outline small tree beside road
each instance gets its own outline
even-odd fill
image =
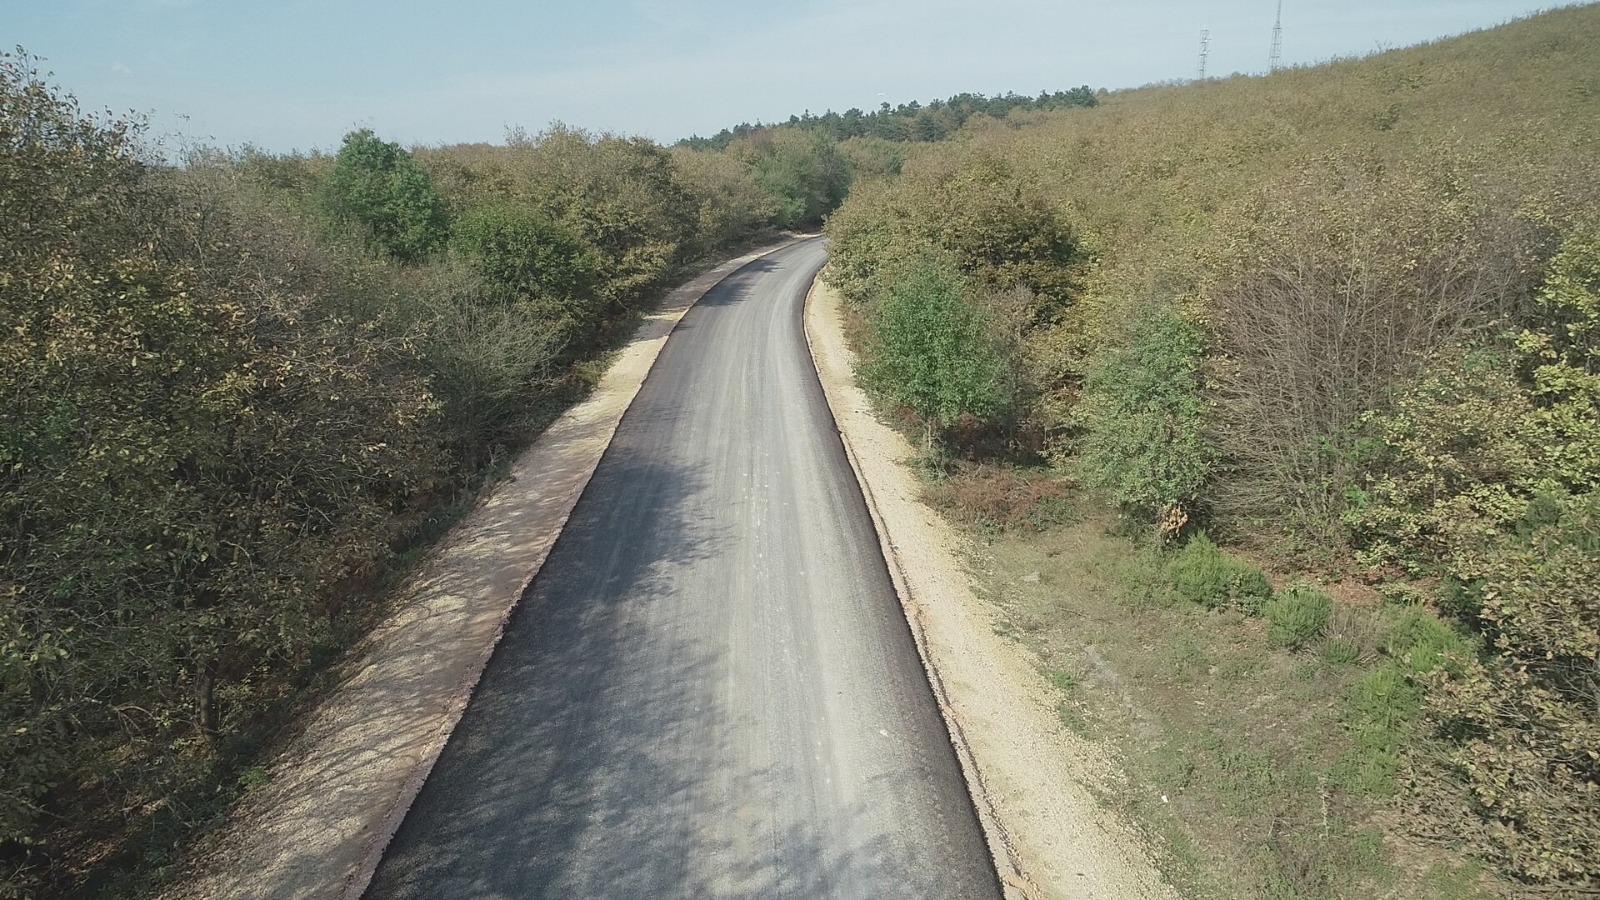
[[[879,301],[871,317],[870,352],[864,371],[866,380],[895,403],[913,411],[924,425],[925,450],[931,450],[934,437],[966,414],[988,424],[1007,414],[1011,404],[1009,361],[989,332],[981,310],[966,298],[962,281],[949,267],[931,258],[916,264],[906,276],[896,281]]]

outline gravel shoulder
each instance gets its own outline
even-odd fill
[[[918,454],[902,435],[875,419],[871,402],[854,382],[854,357],[845,340],[839,294],[819,278],[805,304],[805,330],[827,399],[878,530],[880,542],[977,807],[1009,898],[1072,900],[1084,898],[1177,898],[1177,892],[1162,878],[1135,833],[1095,801],[1090,787],[1119,779],[1116,763],[1064,727],[1055,711],[1056,701],[1028,650],[995,634],[996,612],[976,596],[961,562],[964,540],[921,501],[916,477],[905,464]]]
[[[190,856],[189,871],[162,895],[166,900],[266,896],[282,900],[359,897],[462,714],[512,612],[544,562],[629,407],[678,321],[706,292],[741,266],[795,242],[787,240],[721,264],[673,291],[617,357],[591,396],[562,416],[516,462],[507,478],[457,527],[402,589],[394,614],[359,646],[345,665],[341,683],[313,713],[301,734],[268,766],[270,782],[241,801],[221,828],[205,838]]]

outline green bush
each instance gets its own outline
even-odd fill
[[[1203,342],[1199,331],[1177,311],[1163,305],[1148,305],[1131,312],[1120,333],[1090,364],[1075,418],[1085,432],[1079,446],[1081,471],[1087,484],[1098,489],[1136,521],[1154,524],[1166,539],[1175,539],[1192,517],[1211,468],[1213,454],[1203,438],[1200,387]]]
[[[326,185],[327,207],[336,217],[353,221],[366,230],[375,244],[394,258],[404,262],[416,262],[441,247],[449,235],[445,208],[427,173],[397,144],[382,141],[369,129],[347,134]]]
[[[498,205],[479,209],[461,217],[453,232],[451,246],[472,262],[476,270],[489,282],[519,296],[583,299],[592,295],[597,277],[595,261],[587,247],[570,232],[550,222],[534,210],[520,206]]]
[[[593,253],[575,236],[527,207],[497,205],[469,212],[457,222],[450,244],[502,298],[520,306],[522,314],[541,319],[541,330],[558,332],[570,347],[587,348],[606,310],[596,288],[599,278]]]
[[[994,421],[1008,413],[1014,392],[1009,361],[989,335],[981,311],[966,298],[962,280],[949,267],[929,257],[890,289],[871,314],[867,356],[863,370],[865,380],[895,403],[911,409],[925,425],[925,449],[931,449],[933,438],[963,415],[982,421]]]
[[[1301,649],[1317,639],[1325,630],[1333,611],[1332,601],[1327,595],[1308,585],[1301,583],[1290,586],[1266,604],[1264,610],[1269,629],[1269,637],[1273,645],[1292,650]]]
[[[1272,587],[1265,574],[1258,569],[1231,559],[1202,532],[1192,538],[1169,559],[1166,570],[1177,594],[1187,600],[1214,609],[1232,605],[1251,615],[1259,615],[1272,596]]]
[[[542,405],[557,391],[564,367],[585,344],[580,343],[569,318],[559,307],[549,308],[535,301],[504,301],[493,288],[486,290],[465,271],[441,268],[421,283],[426,295],[416,300],[425,327],[414,341],[420,355],[415,365],[424,373],[438,405],[443,441],[460,467],[469,472],[524,442],[543,414]]]

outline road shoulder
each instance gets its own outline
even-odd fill
[[[564,414],[516,461],[507,477],[451,533],[401,589],[394,613],[353,651],[340,684],[311,715],[303,731],[269,766],[270,783],[241,800],[222,827],[202,840],[190,857],[189,872],[162,895],[167,900],[231,897],[270,897],[282,900],[359,897],[465,709],[511,613],[544,562],[664,344],[682,316],[712,287],[747,263],[794,243],[787,239],[719,265],[671,292],[616,358],[590,397]]]
[[[854,382],[854,357],[844,338],[840,296],[819,277],[805,303],[805,331],[827,400],[872,516],[892,576],[961,764],[1009,898],[1177,898],[1132,832],[1096,802],[1088,785],[1117,777],[1114,763],[1062,725],[1049,689],[1026,650],[994,633],[998,614],[977,598],[961,563],[962,539],[921,501],[916,477],[904,464],[918,454],[905,438],[875,418],[871,402]]]

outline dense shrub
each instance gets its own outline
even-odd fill
[[[1202,436],[1201,371],[1203,348],[1201,334],[1178,311],[1153,303],[1131,311],[1120,333],[1091,361],[1075,416],[1085,433],[1079,444],[1079,464],[1085,483],[1098,489],[1135,520],[1153,524],[1169,540],[1177,536],[1195,511],[1211,466],[1211,453]]]
[[[427,173],[399,145],[380,140],[370,129],[347,134],[326,185],[327,204],[333,215],[353,221],[367,233],[376,245],[400,261],[416,262],[439,248],[449,235],[445,209]]]
[[[1347,569],[1352,545],[1384,592],[1459,618],[1463,635],[1412,609],[1390,640],[1390,672],[1362,684],[1351,726],[1365,756],[1340,771],[1347,784],[1374,791],[1407,763],[1406,743],[1447,748],[1447,775],[1408,774],[1408,827],[1472,849],[1510,875],[1553,894],[1595,890],[1593,749],[1595,629],[1590,518],[1600,474],[1599,241],[1593,221],[1600,167],[1590,123],[1600,117],[1600,94],[1582,85],[1600,35],[1600,9],[1587,5],[1412,49],[1272,74],[1108,94],[1095,109],[969,124],[957,142],[904,148],[901,178],[867,180],[832,218],[830,279],[865,308],[922,253],[950,253],[993,319],[1009,287],[1025,287],[1035,299],[1016,342],[1026,404],[1014,417],[1047,437],[1052,456],[1141,518],[1177,531],[1196,510],[1231,536],[1322,569]],[[1299,589],[1272,602],[1280,643],[1303,645],[1315,638],[1319,595]],[[1202,337],[1162,339],[1151,305],[1170,306]],[[1361,659],[1364,644],[1341,633],[1323,645],[1329,659]],[[1086,265],[1044,251],[1065,222]],[[1017,257],[986,254],[989,234]]]
[[[1585,749],[1600,746],[1595,659],[1600,652],[1600,574],[1594,500],[1600,479],[1600,239],[1592,223],[1574,226],[1549,266],[1524,329],[1478,348],[1440,353],[1423,373],[1401,387],[1392,413],[1370,419],[1382,449],[1347,518],[1366,559],[1375,566],[1441,580],[1440,603],[1482,634],[1490,649],[1485,659],[1448,645],[1435,649],[1423,640],[1412,652],[1414,670],[1427,673],[1429,721],[1453,747],[1450,767],[1465,791],[1469,818],[1452,822],[1452,829],[1470,834],[1480,851],[1520,877],[1547,884],[1589,883],[1600,876],[1600,820],[1595,817],[1600,771]]]
[[[1177,594],[1186,600],[1214,609],[1233,606],[1251,615],[1260,614],[1273,593],[1270,582],[1259,569],[1231,559],[1202,532],[1197,534],[1171,556],[1165,569]]]
[[[1208,437],[1217,445],[1227,472],[1211,494],[1224,513],[1288,533],[1300,548],[1324,552],[1338,545],[1347,492],[1358,480],[1365,447],[1357,427],[1363,416],[1386,408],[1393,385],[1412,374],[1422,359],[1467,337],[1478,327],[1510,312],[1528,288],[1522,258],[1532,234],[1453,188],[1459,177],[1447,168],[1397,172],[1359,159],[1330,167],[1315,165],[1298,175],[1294,188],[1275,187],[1248,213],[1226,281],[1212,292],[1219,340],[1227,361],[1216,380],[1219,401]]]
[[[1470,658],[1436,669],[1429,678],[1428,714],[1439,732],[1459,742],[1450,755],[1455,774],[1467,787],[1474,827],[1464,829],[1481,851],[1515,874],[1538,883],[1589,885],[1600,880],[1600,708],[1600,536],[1600,493],[1591,493],[1565,502],[1555,521],[1531,522],[1526,534],[1509,535],[1459,557],[1471,562],[1483,629],[1492,653],[1485,659]]]
[[[415,501],[444,471],[434,397],[372,324],[322,315],[316,300],[273,278],[279,247],[239,243],[243,230],[191,203],[169,177],[140,163],[126,126],[88,122],[22,67],[0,66],[0,197],[11,212],[0,227],[0,380],[9,386],[0,402],[0,697],[7,728],[0,735],[0,837],[11,849],[44,841],[49,879],[63,880],[76,864],[70,842],[91,829],[110,841],[172,815],[169,802],[201,791],[229,761],[229,743],[252,730],[352,611],[340,607],[341,587],[369,578],[409,529]],[[29,884],[32,856],[8,854],[11,885]]]
[[[1327,595],[1307,584],[1292,584],[1264,605],[1264,613],[1267,620],[1270,640],[1276,646],[1292,650],[1301,649],[1321,636],[1329,621],[1333,611],[1332,601]]]

